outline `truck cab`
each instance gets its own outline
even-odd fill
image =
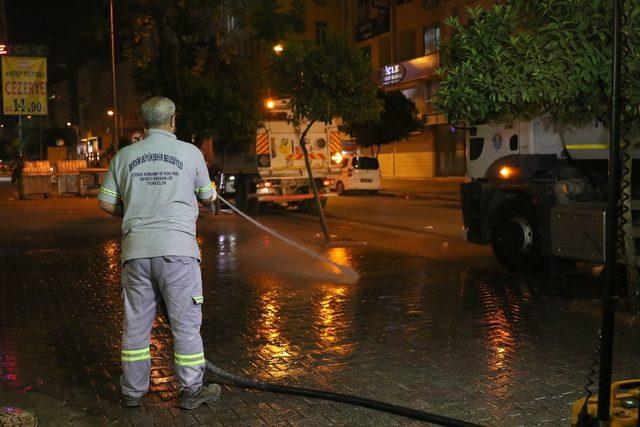
[[[480,244],[490,244],[498,261],[510,271],[525,273],[539,272],[554,257],[599,263],[604,261],[604,209],[607,191],[608,131],[598,120],[587,126],[575,128],[555,125],[550,119],[542,117],[528,121],[482,124],[468,129],[467,148],[467,164],[471,182],[461,185],[462,212],[468,241]],[[634,162],[640,157],[637,149],[633,154]]]

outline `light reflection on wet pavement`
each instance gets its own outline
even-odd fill
[[[482,270],[457,263],[369,246],[325,249],[325,254],[334,262],[354,267],[362,276],[356,285],[341,285],[332,269],[291,250],[232,216],[207,217],[199,222],[205,300],[202,330],[207,358],[229,371],[257,378],[365,396],[490,425],[567,424],[571,403],[582,395],[583,379],[595,348],[597,318],[571,309],[573,301],[597,297],[597,284],[585,278],[572,278],[567,291],[559,292],[556,284],[514,277],[492,268]],[[122,311],[119,280],[119,224],[98,213],[91,200],[53,201],[0,202],[1,261],[0,314],[0,391],[25,391],[44,394],[75,408],[85,408],[110,423],[201,424],[329,424],[388,425],[409,423],[404,419],[334,403],[227,388],[220,403],[188,413],[175,409],[176,388],[172,372],[170,331],[164,319],[157,318],[152,335],[152,390],[143,409],[128,411],[118,407],[119,348]],[[615,377],[638,377],[638,337],[623,327],[616,343]],[[292,217],[289,232],[317,249],[316,226]],[[282,221],[266,216],[261,219],[283,231]]]

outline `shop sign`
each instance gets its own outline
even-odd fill
[[[380,82],[381,85],[389,85],[397,83],[403,80],[405,76],[406,71],[405,67],[401,64],[391,64],[383,67],[381,71]]]
[[[3,111],[5,115],[47,115],[47,64],[46,57],[2,56],[2,73]]]

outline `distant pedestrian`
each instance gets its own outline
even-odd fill
[[[142,396],[149,390],[150,364],[150,334],[158,304],[162,299],[167,309],[174,340],[174,364],[179,386],[179,407],[193,410],[201,404],[218,400],[221,390],[217,384],[203,385],[205,360],[200,332],[203,300],[199,250],[196,238],[196,220],[199,212],[198,201],[209,207],[216,198],[215,186],[211,183],[202,153],[196,146],[178,140],[175,135],[175,104],[165,97],[152,97],[141,104],[141,116],[147,130],[144,139],[119,151],[113,158],[98,197],[101,208],[112,215],[122,217],[122,281],[124,305],[124,325],[121,357],[123,373],[121,378],[122,402],[125,407],[139,406]]]

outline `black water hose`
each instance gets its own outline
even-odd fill
[[[206,360],[206,368],[217,376],[239,387],[283,394],[294,395],[333,401],[354,405],[377,410],[405,417],[428,422],[442,426],[461,427],[479,427],[479,425],[461,420],[434,414],[428,412],[356,396],[320,390],[276,384],[238,376],[232,374],[220,368]]]
[[[239,387],[283,394],[294,395],[339,402],[377,410],[442,426],[461,427],[478,427],[480,425],[423,411],[361,397],[307,388],[290,386],[266,382],[234,375],[205,360],[206,368],[218,377]],[[222,197],[217,197],[240,215],[261,229],[273,235],[288,244],[294,246],[308,254],[329,263],[346,272],[343,267],[326,258],[314,253],[252,219],[238,209]],[[169,319],[164,304],[160,304],[167,320]]]
[[[278,384],[238,376],[224,370],[205,359],[205,368],[218,377],[238,387],[282,394],[293,395],[339,402],[381,411],[442,426],[459,427],[483,427],[480,425],[415,409],[392,404],[361,397],[326,391]],[[170,320],[164,299],[159,299],[159,308],[171,328]]]

